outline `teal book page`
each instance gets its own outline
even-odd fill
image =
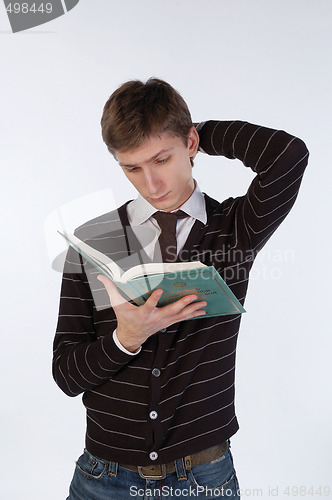
[[[126,285],[131,288],[132,292],[138,299],[134,301],[139,304],[146,300],[154,289],[161,288],[164,292],[159,301],[158,305],[164,306],[173,302],[187,295],[194,294],[198,295],[198,300],[203,300],[207,301],[207,305],[204,309],[207,314],[201,317],[225,315],[242,313],[246,312],[244,308],[213,266],[209,266],[202,268],[195,269],[188,271],[181,271],[174,273],[157,274],[136,278],[127,282]],[[121,283],[116,284],[121,288]]]

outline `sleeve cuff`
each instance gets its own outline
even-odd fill
[[[207,121],[202,121],[204,122],[199,122],[196,127],[197,132],[199,133],[201,129],[202,129],[206,122]]]
[[[207,122],[205,121],[198,123],[197,127],[196,125],[196,130],[198,133],[198,135],[205,124]],[[198,151],[206,154],[206,153],[203,148],[199,145],[198,150]]]
[[[113,338],[114,342],[119,349],[123,352],[129,355],[134,356],[138,354],[141,350],[141,347],[135,352],[134,353],[129,351],[124,348],[118,339],[116,334],[116,330],[114,330],[113,333]]]

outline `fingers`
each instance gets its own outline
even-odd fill
[[[144,308],[148,310],[148,311],[152,311],[157,305],[159,300],[161,297],[163,293],[163,290],[161,289],[157,289],[152,292],[150,296],[147,300],[144,305]]]
[[[201,309],[201,307],[205,307],[206,303],[207,302],[203,303],[199,302],[194,305],[198,307],[194,308],[188,306],[185,308],[180,312],[182,318],[178,321],[181,321],[187,319],[198,317],[206,315],[206,311],[203,309]]]
[[[195,317],[201,316],[206,314],[206,312],[204,309],[200,309],[207,305],[207,301],[198,301],[196,302],[188,304],[190,305],[185,305],[177,314],[180,318],[178,321]]]
[[[200,309],[207,305],[207,301],[197,301],[198,297],[195,295],[189,295],[173,303],[163,307],[159,309],[160,313],[166,318],[171,319],[173,323],[176,322],[193,317],[201,316],[206,314],[206,311]]]
[[[182,310],[183,308],[187,307],[192,303],[198,299],[197,295],[192,294],[186,296],[167,306],[165,307],[169,308],[169,312],[176,314]],[[195,303],[195,305],[197,304],[199,303]]]
[[[198,309],[207,305],[207,301],[202,301],[196,302],[198,297],[192,294],[184,297],[171,304],[165,306],[158,310],[165,316],[175,316],[182,312],[186,309],[186,315],[196,311]],[[157,304],[163,293],[163,289],[157,289],[151,294],[149,298],[143,306],[146,310],[150,312],[156,308]],[[202,314],[206,313],[204,310]]]
[[[151,313],[160,315],[159,317],[170,320],[174,323],[192,317],[199,317],[207,313],[200,308],[207,306],[206,301],[197,301],[197,295],[188,295],[171,304],[165,306],[161,308],[157,308],[158,303],[163,293],[163,289],[157,289],[152,292],[145,304],[139,307],[143,309],[148,317]],[[115,307],[127,304],[127,306],[131,306],[119,292],[115,284],[107,277],[103,275],[98,275],[97,278],[105,287],[110,299],[112,307]]]
[[[112,281],[112,280],[107,277],[103,275],[98,275],[97,278],[99,281],[103,283],[108,294],[111,302],[112,307],[115,307],[119,305],[123,304],[127,302],[124,298],[119,292],[116,286]]]

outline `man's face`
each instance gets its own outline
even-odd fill
[[[129,152],[116,152],[116,157],[126,176],[140,194],[157,210],[172,211],[182,205],[191,195],[194,189],[194,183],[190,158],[195,156],[200,141],[196,130],[193,126],[188,135],[188,143],[187,147],[181,139],[166,132],[148,139],[138,148]]]

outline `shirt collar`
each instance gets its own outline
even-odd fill
[[[129,203],[127,207],[128,218],[131,225],[136,226],[142,224],[156,212],[156,209],[139,194],[137,198]],[[200,221],[205,225],[207,221],[207,218],[205,200],[204,196],[199,187],[196,181],[195,182],[196,186],[194,191],[188,200],[179,208],[185,212],[191,217]]]

